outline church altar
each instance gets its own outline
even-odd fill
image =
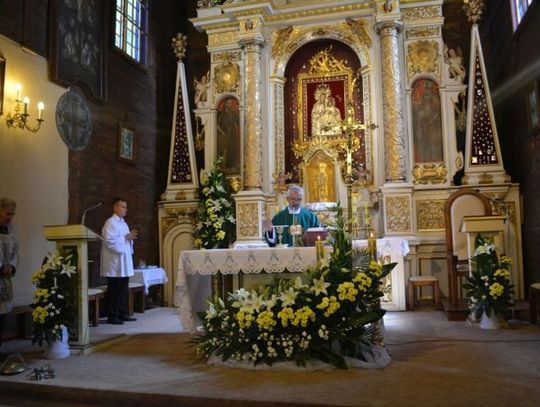
[[[375,234],[394,237],[409,236],[417,240],[421,261],[412,261],[410,275],[451,274],[445,262],[447,234],[444,205],[452,194],[467,187],[477,190],[490,200],[493,214],[507,216],[506,253],[514,259],[516,300],[525,297],[520,227],[522,216],[519,186],[505,173],[478,30],[479,8],[467,2],[467,14],[472,23],[469,68],[456,43],[445,43],[443,36],[444,17],[442,0],[342,1],[237,0],[233,1],[200,1],[196,17],[190,20],[196,29],[207,34],[207,63],[194,72],[195,99],[190,103],[183,59],[186,54],[187,37],[179,32],[172,43],[177,60],[177,76],[167,186],[159,205],[160,260],[170,279],[164,293],[166,303],[172,303],[181,281],[175,281],[179,254],[193,247],[194,219],[198,213],[200,177],[209,172],[216,157],[224,157],[223,170],[234,192],[237,242],[244,244],[260,243],[264,233],[263,223],[285,204],[285,192],[289,184],[303,185],[305,205],[340,201],[349,218],[365,207]],[[393,281],[390,303],[400,310],[406,302],[399,292],[406,282]],[[441,295],[450,295],[450,286],[442,277]],[[322,222],[326,222],[328,210],[317,209]],[[196,152],[204,157],[203,163],[196,163]],[[361,228],[361,217],[353,220]]]
[[[175,304],[179,309],[179,314],[183,329],[190,332],[194,332],[196,328],[196,322],[195,313],[206,310],[206,301],[211,295],[211,276],[219,273],[227,275],[271,273],[282,273],[286,271],[292,273],[302,273],[307,267],[316,265],[316,252],[315,247],[296,247],[292,248],[266,247],[253,248],[200,250],[187,250],[181,252],[176,275]],[[409,245],[406,239],[394,237],[386,237],[377,240],[377,250],[380,261],[385,263],[396,262],[396,267],[392,270],[387,286],[388,292],[381,300],[383,309],[393,311],[406,310],[405,287],[405,273],[404,258],[409,252]],[[355,240],[352,247],[367,248],[367,240]],[[327,256],[332,250],[332,246],[325,246]]]

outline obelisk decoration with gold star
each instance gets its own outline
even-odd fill
[[[161,197],[165,200],[180,200],[193,199],[197,198],[198,182],[195,160],[195,155],[189,105],[185,68],[182,60],[185,55],[187,42],[187,37],[179,33],[173,38],[172,43],[173,50],[177,59],[177,75],[174,106],[172,133],[172,138],[168,171],[167,188],[165,192]]]
[[[462,183],[472,185],[510,182],[510,177],[505,173],[494,116],[492,104],[478,28],[478,24],[483,8],[483,0],[465,0],[464,9],[469,19],[473,24],[471,31],[471,43],[469,76],[465,161],[465,173]]]

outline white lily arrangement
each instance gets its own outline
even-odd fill
[[[215,161],[213,167],[209,173],[204,175],[201,180],[200,201],[198,208],[198,213],[194,236],[194,247],[207,249],[220,248],[226,248],[235,238],[235,212],[234,203],[229,188],[229,184],[220,168],[222,160],[221,158]]]
[[[76,278],[71,276],[77,272],[76,262],[72,255],[64,256],[48,254],[39,271],[33,274],[32,278],[32,282],[36,287],[34,294],[34,302],[32,305],[33,310],[32,315],[34,323],[32,344],[37,342],[41,347],[43,341],[49,343],[53,340],[62,340],[62,327],[68,325],[73,319],[75,310],[71,293],[76,289]]]

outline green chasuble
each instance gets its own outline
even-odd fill
[[[288,207],[275,215],[272,220],[273,226],[284,225],[293,225],[295,219],[297,224],[301,225],[303,233],[309,228],[320,226],[320,222],[315,214],[309,210],[302,207],[299,214],[290,214]],[[289,232],[289,228],[285,228],[282,238],[282,243],[291,246],[292,244],[292,238]],[[278,239],[276,235],[275,243],[278,244]],[[269,245],[273,245],[269,241]]]

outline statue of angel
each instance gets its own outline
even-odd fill
[[[448,48],[445,44],[444,49],[444,60],[448,66],[448,70],[450,78],[455,80],[460,83],[463,83],[466,74],[466,70],[463,64],[463,57],[461,48],[458,46],[456,49]]]
[[[203,75],[200,80],[194,79],[194,85],[195,91],[194,100],[196,107],[203,107],[207,103],[208,97],[208,91],[210,87],[210,83],[208,79],[209,75],[208,71],[207,74]]]

